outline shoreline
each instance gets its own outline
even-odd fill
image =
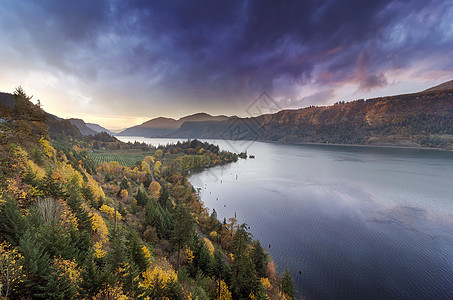
[[[453,152],[453,149],[451,150],[443,148],[439,148],[422,146],[410,146],[386,144],[349,144],[331,143],[309,142],[286,142],[282,141],[262,140],[229,140],[220,138],[185,138],[163,137],[152,137],[130,136],[121,136],[119,137],[134,138],[164,139],[186,140],[188,139],[195,140],[193,139],[204,140],[213,140],[238,141],[248,141],[255,142],[272,143],[286,145],[304,145],[311,146],[309,145],[318,146],[329,146],[352,147],[361,147],[391,149],[397,149],[420,150],[425,150],[447,152]],[[118,135],[113,137],[118,138]]]
[[[300,145],[329,146],[352,147],[378,148],[399,149],[422,150],[438,151],[445,152],[453,152],[453,150],[446,149],[442,148],[438,148],[422,146],[414,146],[392,145],[388,145],[366,144],[349,144],[327,143],[304,142],[285,142],[277,141],[259,140],[255,141],[262,142],[271,143],[275,143],[287,145]]]

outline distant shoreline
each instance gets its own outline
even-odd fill
[[[282,141],[262,140],[228,140],[229,141],[243,141],[258,142],[278,144],[287,145],[300,145],[329,146],[352,147],[384,148],[393,149],[401,149],[422,150],[426,150],[446,152],[453,152],[453,150],[446,149],[442,148],[438,148],[422,146],[409,146],[385,144],[350,144],[330,143],[308,142],[286,142]],[[226,140],[221,138],[193,138],[185,137],[187,138],[164,137],[153,137],[131,136],[122,136],[120,137],[134,138],[159,139],[164,139],[185,140],[189,139],[194,140],[194,139],[203,140]],[[117,138],[119,136],[114,136]]]
[[[309,145],[332,146],[336,146],[355,147],[359,147],[380,148],[401,149],[424,150],[432,150],[446,152],[453,152],[453,150],[443,149],[445,148],[439,148],[420,146],[414,146],[392,145],[387,145],[365,144],[350,144],[328,143],[321,143],[299,142],[293,142],[267,141],[262,140],[264,141],[258,140],[261,142],[277,143],[291,145],[289,144],[296,145]]]

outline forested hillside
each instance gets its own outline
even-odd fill
[[[194,140],[155,148],[146,145],[121,143],[105,133],[89,138],[84,137],[67,121],[55,119],[49,121],[40,107],[31,103],[29,98],[21,88],[15,92],[13,108],[2,111],[0,129],[0,298],[15,299],[294,299],[295,295],[289,271],[279,276],[275,266],[258,241],[253,240],[245,224],[238,224],[234,218],[220,222],[214,210],[210,215],[184,175],[194,168],[209,167],[238,160],[237,154],[222,151],[216,146]],[[111,146],[123,150],[144,148],[150,154],[131,168],[114,161],[97,164],[88,157],[96,143],[101,147]]]
[[[268,114],[250,118],[229,117],[223,120],[215,120],[192,121],[182,123],[178,129],[170,129],[158,134],[163,137],[219,139],[274,141],[284,143],[312,143],[374,145],[389,146],[432,147],[453,150],[453,85],[451,81],[419,93],[376,98],[366,100],[362,99],[350,102],[338,101],[335,105],[327,106],[314,106],[293,110],[283,110],[273,114]],[[147,128],[140,127],[135,130],[127,130],[123,133],[141,136],[153,136]]]
[[[296,110],[283,110],[274,114],[263,115],[255,118],[232,119],[221,122],[196,122],[184,123],[179,130],[174,133],[173,137],[241,139],[268,141],[274,141],[286,143],[316,143],[345,144],[432,147],[448,149],[453,149],[453,89],[446,88],[412,94],[378,98],[348,102],[339,102],[331,106],[314,106]]]

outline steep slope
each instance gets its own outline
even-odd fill
[[[427,92],[440,91],[453,89],[453,80],[452,80],[441,84],[428,89],[423,92]]]
[[[438,147],[453,149],[453,89],[448,89],[446,84],[442,90],[426,91],[419,93],[361,100],[322,107],[311,107],[295,110],[284,110],[271,115],[265,115],[254,118],[239,119],[216,122],[188,122],[183,124],[179,130],[172,134],[172,137],[187,138],[206,138],[245,139],[294,143],[316,143],[359,144]]]
[[[113,135],[114,134],[107,129],[97,124],[91,123],[86,123],[86,126],[91,129],[98,133],[105,132],[109,134],[109,135]]]
[[[82,135],[86,136],[89,135],[96,135],[98,132],[88,127],[86,123],[81,119],[69,118],[71,119],[68,119],[70,123],[78,128]]]
[[[442,92],[429,92],[372,99],[366,101],[362,100],[326,107],[315,107],[302,109],[294,111],[282,111],[274,115],[261,118],[260,123],[259,139],[286,142],[302,142],[352,144],[367,144],[450,147],[453,140],[453,90],[447,90]]]

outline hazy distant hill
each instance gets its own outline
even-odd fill
[[[109,135],[113,135],[114,134],[107,129],[97,124],[91,123],[86,123],[86,126],[91,129],[98,133],[105,132],[109,134]]]
[[[177,120],[170,118],[161,117],[155,118],[136,126],[126,129],[117,135],[124,136],[132,136],[155,137],[165,137],[172,136],[184,123],[189,122],[216,122],[221,121],[228,120],[228,116],[212,116],[208,114],[204,113],[199,113],[187,116],[181,118]]]
[[[81,119],[72,118],[68,119],[70,123],[78,128],[82,135],[86,136],[89,135],[94,135],[98,132],[88,127],[87,124]]]

